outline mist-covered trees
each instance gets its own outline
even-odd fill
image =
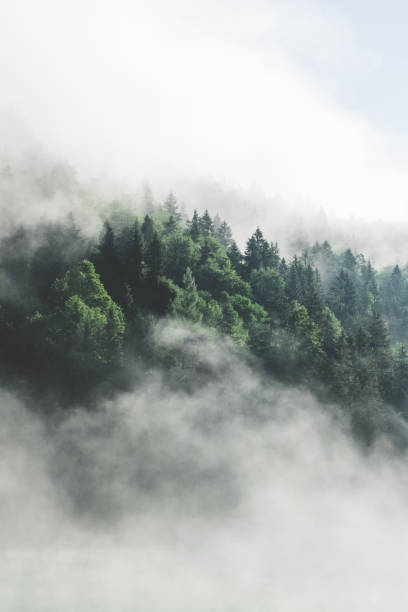
[[[179,356],[163,355],[154,343],[154,330],[161,317],[173,318],[197,330],[201,324],[212,329],[214,337],[228,337],[236,347],[252,352],[265,374],[296,384],[307,385],[326,399],[340,403],[349,414],[356,431],[367,440],[386,427],[385,411],[389,405],[408,419],[408,357],[404,343],[408,340],[408,269],[397,266],[377,274],[370,261],[348,249],[337,255],[327,242],[317,243],[291,258],[281,258],[277,243],[268,240],[258,227],[240,250],[227,223],[207,210],[186,220],[173,193],[169,195],[162,206],[156,205],[143,217],[116,208],[105,220],[95,241],[86,241],[71,218],[65,225],[36,229],[36,236],[20,229],[0,245],[0,274],[14,289],[0,297],[0,349],[2,378],[25,380],[44,391],[46,385],[69,402],[99,386],[123,384],[125,367],[141,358],[152,365],[177,363],[177,380],[181,381]]]

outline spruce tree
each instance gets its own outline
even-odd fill
[[[201,232],[200,227],[200,222],[198,214],[196,210],[194,210],[193,216],[191,221],[189,224],[189,232],[192,239],[192,240],[196,241],[199,237]]]
[[[145,245],[139,222],[140,221],[136,220],[133,227],[130,242],[127,253],[126,262],[126,280],[134,293],[136,292],[142,276]]]
[[[146,247],[149,247],[154,235],[155,231],[154,224],[152,218],[148,215],[146,214],[144,218],[144,219],[141,230]]]
[[[243,257],[235,241],[233,241],[227,252],[227,254],[231,263],[232,268],[238,272],[239,273],[241,272],[242,262]]]
[[[215,236],[218,241],[227,249],[231,246],[232,242],[232,234],[231,229],[227,223],[224,220],[219,226],[219,227],[215,229]]]
[[[115,245],[115,235],[112,227],[108,221],[105,221],[103,230],[98,247],[99,252],[96,258],[96,262],[97,270],[101,277],[103,284],[108,292],[115,302],[123,303],[124,294],[123,273],[121,263]]]
[[[181,220],[182,216],[176,198],[172,192],[170,192],[166,199],[164,203],[164,210],[170,217],[171,215],[178,224]]]
[[[203,215],[200,219],[199,221],[201,232],[204,236],[208,236],[213,234],[213,222],[209,214],[207,209],[206,209]]]
[[[201,247],[200,252],[200,257],[199,261],[200,265],[202,265],[206,264],[209,258],[211,251],[209,244],[207,239],[205,239]]]
[[[162,243],[157,233],[158,232],[154,232],[151,242],[147,248],[146,257],[146,261],[148,268],[148,275],[149,279],[157,281],[161,275],[163,270],[164,262],[164,251]]]
[[[171,313],[176,316],[193,322],[197,322],[201,321],[202,315],[200,312],[198,307],[199,303],[199,298],[194,277],[190,268],[188,267],[183,276],[183,285],[184,289],[180,291],[172,303],[170,310]]]

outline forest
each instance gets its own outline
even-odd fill
[[[288,260],[280,254],[279,245],[257,227],[241,250],[234,240],[230,226],[217,215],[211,217],[207,209],[188,218],[172,193],[164,202],[139,215],[115,203],[104,213],[101,234],[90,239],[71,216],[63,222],[45,222],[34,227],[17,226],[0,244],[0,317],[1,385],[41,399],[43,406],[52,406],[55,399],[66,410],[80,403],[92,407],[96,398],[135,387],[156,367],[165,370],[171,385],[186,394],[200,387],[210,376],[198,357],[187,359],[181,348],[165,348],[156,341],[156,332],[163,320],[177,322],[192,329],[198,338],[205,331],[215,346],[222,338],[263,376],[288,385],[310,389],[319,399],[339,405],[349,419],[354,434],[367,445],[388,430],[391,416],[397,414],[408,420],[408,269],[397,266],[378,271],[364,255],[348,249],[336,254],[327,241],[305,246]]]

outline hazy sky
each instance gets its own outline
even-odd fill
[[[180,178],[218,180],[230,188],[260,187],[267,195],[280,195],[292,202],[320,206],[339,215],[354,215],[370,218],[404,219],[408,205],[408,133],[406,115],[408,96],[405,80],[408,45],[405,33],[408,11],[403,2],[291,0],[195,0],[80,0],[16,0],[0,3],[0,106],[17,112],[50,150],[76,164],[108,169],[115,175],[133,179]],[[11,130],[6,139],[4,123],[10,124],[9,114],[2,125],[3,142],[15,138]]]

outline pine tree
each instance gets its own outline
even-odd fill
[[[193,216],[191,221],[189,224],[189,232],[192,239],[192,240],[197,241],[200,235],[201,230],[200,229],[200,222],[198,214],[196,210],[194,210]]]
[[[170,192],[166,199],[164,203],[164,210],[168,215],[173,217],[177,224],[181,221],[182,215],[179,209],[176,198],[172,192]]]
[[[243,323],[238,314],[234,309],[232,305],[228,302],[224,304],[223,313],[223,319],[221,325],[221,330],[226,334],[232,338],[239,345],[244,345],[248,338],[248,334],[243,325]]]
[[[301,265],[296,255],[289,268],[287,276],[286,292],[290,300],[296,300],[301,302],[303,296],[302,285],[299,272],[301,268]]]
[[[209,258],[211,252],[207,238],[206,240],[205,238],[204,242],[201,247],[200,252],[200,257],[199,261],[200,265],[202,265],[206,264]]]
[[[166,235],[170,235],[174,233],[177,229],[178,227],[178,223],[175,217],[171,214],[164,224],[164,232]]]
[[[316,278],[312,267],[308,264],[305,274],[305,290],[303,298],[303,304],[307,309],[310,316],[315,322],[320,323],[323,313],[323,302],[316,282]]]
[[[143,236],[140,227],[139,221],[137,219],[134,224],[126,258],[126,279],[134,294],[136,291],[139,283],[142,277],[144,253],[145,248]]]
[[[408,417],[408,354],[405,346],[400,342],[396,347],[395,351],[394,368],[394,375],[393,386],[394,390],[393,397],[393,402],[402,413],[405,419]]]
[[[199,303],[199,298],[194,277],[190,268],[188,267],[183,276],[183,285],[184,289],[180,291],[172,303],[170,310],[172,314],[180,318],[186,319],[193,322],[197,322],[201,321],[202,317],[198,307]]]
[[[238,272],[239,273],[241,272],[242,262],[243,257],[235,241],[233,241],[227,252],[227,254],[231,263],[232,268]]]
[[[262,232],[258,226],[257,229],[247,242],[244,257],[246,271],[248,276],[253,269],[258,269],[263,266],[265,257],[267,257],[269,252],[269,245],[265,244]]]
[[[154,224],[152,219],[150,216],[146,214],[142,225],[142,229],[141,229],[146,247],[149,247],[154,235],[155,231]]]
[[[216,228],[214,233],[217,240],[227,249],[231,246],[232,242],[232,234],[231,229],[227,223],[224,221]]]
[[[280,262],[278,270],[281,276],[286,279],[288,268],[285,258],[282,258],[282,259]]]
[[[350,327],[357,312],[358,306],[358,296],[354,284],[347,273],[343,269],[335,280],[335,281],[330,289],[328,299],[329,305],[335,314],[346,327]]]
[[[154,203],[154,199],[152,191],[149,185],[147,184],[146,183],[144,190],[143,201],[144,209],[148,215],[151,215],[154,211],[155,207]]]
[[[343,262],[343,266],[347,269],[351,271],[354,271],[357,261],[350,248],[343,253],[342,258]]]
[[[115,235],[112,227],[108,221],[105,220],[104,227],[98,247],[99,254],[96,259],[97,270],[107,291],[114,301],[119,303],[123,303],[124,291],[124,286],[121,280],[123,277],[123,272],[119,257],[115,247]]]
[[[213,234],[213,222],[209,214],[207,209],[206,209],[203,215],[200,219],[199,221],[201,232],[204,236],[208,236]]]
[[[154,232],[151,242],[147,249],[146,256],[146,261],[148,268],[148,275],[149,279],[153,280],[157,280],[161,275],[163,270],[164,262],[164,252],[162,243],[157,233],[158,232]]]
[[[392,398],[392,361],[389,340],[386,325],[378,312],[374,312],[368,328],[370,339],[370,346],[372,358],[376,367],[380,390],[383,399],[387,401]]]

